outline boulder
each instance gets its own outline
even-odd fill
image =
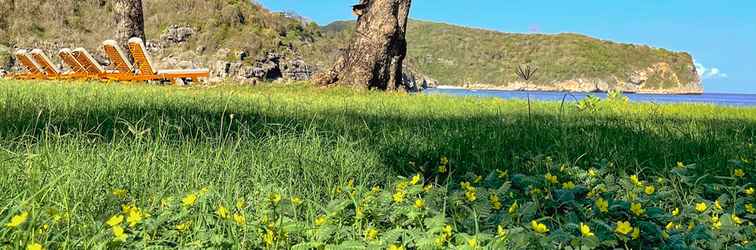
[[[192,27],[188,26],[171,25],[160,37],[160,41],[166,44],[182,44],[188,41],[196,32]]]

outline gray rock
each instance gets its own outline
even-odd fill
[[[166,31],[161,34],[160,39],[163,43],[168,44],[182,44],[188,41],[196,32],[192,27],[186,26],[171,25]]]
[[[179,61],[175,66],[180,69],[191,69],[196,68],[194,64],[190,61]]]

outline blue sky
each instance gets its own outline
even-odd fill
[[[697,0],[578,0],[574,1],[516,0],[414,0],[411,12],[411,18],[510,32],[525,33],[533,32],[548,33],[575,32],[613,41],[642,44],[673,50],[690,52],[703,71],[703,82],[707,92],[756,93],[756,0],[701,1]],[[257,0],[267,8],[276,11],[293,11],[324,25],[336,20],[353,19],[350,6],[358,0]]]

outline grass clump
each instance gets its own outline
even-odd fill
[[[579,109],[577,103],[534,102],[529,115],[526,101],[364,92],[340,88],[320,89],[301,84],[251,87],[237,86],[191,87],[185,88],[91,82],[4,81],[0,82],[0,235],[0,246],[15,248],[37,243],[49,248],[142,247],[204,247],[279,248],[335,245],[373,247],[420,247],[444,236],[443,246],[521,246],[522,241],[552,249],[568,245],[611,246],[662,246],[671,243],[708,248],[716,245],[749,247],[744,241],[753,240],[753,214],[747,205],[753,202],[753,142],[756,131],[756,109],[687,104],[662,105],[626,103],[621,99],[592,102],[592,109]],[[632,229],[639,228],[639,238],[613,232],[627,221]],[[580,223],[587,225],[596,240],[583,240]],[[593,206],[600,198],[607,202],[608,212],[601,213]],[[508,210],[516,201],[519,210],[513,215]],[[703,213],[695,209],[701,202],[708,207]],[[690,222],[694,223],[693,231],[686,231]],[[506,236],[498,237],[500,225]]]

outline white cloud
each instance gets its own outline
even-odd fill
[[[700,63],[695,63],[695,66],[700,77],[704,79],[722,78],[726,78],[729,76],[725,73],[722,73],[720,69],[715,67],[709,68]]]

